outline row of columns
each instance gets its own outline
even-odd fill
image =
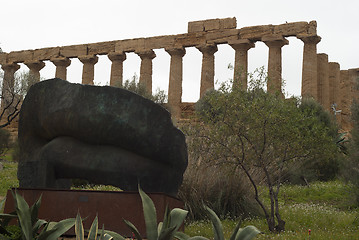
[[[320,40],[320,36],[314,36],[300,35],[297,37],[304,42],[303,57],[302,96],[311,96],[323,102],[324,105],[329,108],[330,102],[329,91],[329,81],[323,80],[329,78],[329,71],[334,69],[328,67],[328,58],[324,55],[317,55],[316,46]],[[269,92],[282,94],[282,63],[281,48],[289,43],[283,36],[270,35],[272,36],[264,36],[261,40],[269,47],[268,68],[268,79],[267,88]],[[181,110],[180,106],[182,94],[183,57],[187,51],[182,47],[165,49],[167,53],[171,56],[168,96],[168,100],[176,117],[180,117]],[[232,86],[247,89],[248,50],[255,46],[254,42],[247,39],[234,40],[228,43],[235,51],[234,81]],[[214,88],[214,55],[218,49],[215,44],[197,45],[197,49],[203,54],[202,61],[200,95],[201,98],[208,90]],[[155,52],[151,49],[134,52],[141,58],[140,75],[140,83],[144,85],[149,92],[152,92],[152,61],[156,56]],[[112,61],[110,83],[111,86],[121,86],[123,79],[123,63],[126,59],[126,54],[123,52],[112,52],[108,54],[108,58]],[[78,56],[78,58],[83,64],[82,84],[93,84],[94,76],[94,67],[98,60],[97,55]],[[66,80],[67,68],[71,63],[71,59],[64,57],[57,57],[49,60],[56,66],[56,77]],[[46,65],[43,61],[23,62],[30,69],[30,73],[39,79],[40,75],[39,71]],[[12,79],[9,83],[13,85],[13,78],[15,71],[19,68],[19,64],[5,64],[1,67],[5,70],[5,79]],[[334,96],[333,92],[330,96]]]

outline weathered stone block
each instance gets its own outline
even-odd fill
[[[18,175],[20,187],[35,188],[69,188],[69,179],[75,178],[88,180],[93,183],[114,185],[128,191],[136,191],[138,182],[146,192],[163,192],[175,196],[183,178],[183,174],[187,166],[187,150],[184,134],[172,124],[170,113],[160,105],[124,89],[106,86],[102,87],[69,83],[59,79],[52,79],[35,84],[31,87],[22,105],[19,123],[19,133],[20,157],[18,171]]]
[[[204,32],[195,32],[197,33],[180,34],[175,36],[175,46],[191,47],[204,44],[206,43],[206,33]]]
[[[5,64],[7,59],[7,53],[0,53],[0,64]]]
[[[274,28],[274,26],[272,25],[259,25],[261,26],[245,27],[240,29],[240,38],[244,39],[248,39],[257,41],[261,39],[263,36],[273,34]]]
[[[200,32],[204,31],[204,21],[192,21],[194,22],[189,22],[188,25],[188,33],[196,32]]]
[[[207,43],[212,44],[212,43],[219,44],[227,43],[229,41],[233,41],[238,39],[239,37],[239,29],[225,29],[223,30],[215,31],[206,33],[206,35],[205,35]]]
[[[226,18],[222,19],[213,19],[198,21],[189,22],[188,25],[188,33],[196,32],[211,31],[222,29],[231,29],[236,28],[237,24],[236,23],[236,18]]]
[[[307,34],[308,33],[310,35],[316,35],[317,33],[317,22],[315,21],[311,21],[308,26]]]
[[[295,22],[293,23],[287,23],[279,25],[275,25],[274,28],[274,32],[272,33],[285,36],[295,36],[298,34],[303,33],[303,34],[307,33],[308,25],[308,23],[306,22]]]
[[[118,52],[133,52],[137,50],[144,49],[145,47],[145,38],[139,38],[135,39],[132,39],[124,40],[116,42],[115,47],[115,51]]]
[[[237,26],[237,22],[235,17],[231,18],[228,18],[220,19],[220,29],[235,29]]]
[[[60,48],[60,55],[66,57],[70,58],[79,56],[83,55],[87,55],[87,44],[82,44],[84,45],[75,45],[65,46]]]
[[[46,48],[38,49],[34,50],[34,53],[33,58],[35,60],[48,60],[54,57],[56,57],[60,55],[60,47],[56,47],[52,48]]]
[[[9,63],[18,63],[26,61],[31,61],[33,58],[33,50],[26,50],[24,51],[14,51],[9,53],[7,57],[8,64]]]
[[[154,37],[146,38],[144,42],[145,47],[143,48],[148,49],[154,49],[165,48],[170,47],[174,45],[175,39],[173,35],[168,35],[166,36]]]
[[[208,31],[219,30],[220,28],[220,19],[213,19],[209,20],[205,20],[204,23],[204,31]]]
[[[88,55],[100,55],[107,54],[110,52],[115,50],[115,47],[116,41],[108,41],[106,42],[92,43],[87,45],[88,51]]]
[[[261,41],[266,42],[279,41],[283,41],[284,39],[282,35],[266,35],[262,37],[261,40]]]

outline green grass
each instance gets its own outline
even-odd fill
[[[17,163],[15,162],[8,161],[4,161],[2,162],[3,168],[4,169],[0,171],[0,198],[5,197],[7,190],[13,187],[18,187],[19,185],[17,178]]]
[[[266,222],[264,218],[248,219],[242,221],[241,226],[253,225],[265,233],[260,235],[255,239],[321,239],[325,240],[336,239],[359,239],[359,210],[354,208],[353,200],[350,192],[352,187],[339,181],[335,181],[325,183],[317,182],[308,187],[285,185],[281,188],[280,203],[280,208],[282,217],[286,222],[286,231],[280,234],[273,234],[268,231]],[[209,238],[213,238],[212,228],[210,222],[193,222],[186,225],[186,233],[192,236],[198,235],[202,235]],[[228,220],[223,220],[223,226],[226,238],[230,238],[230,233],[234,228],[237,221]],[[308,229],[311,229],[311,236],[308,235]]]

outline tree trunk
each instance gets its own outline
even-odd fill
[[[283,220],[277,218],[278,222],[278,225],[275,226],[275,231],[279,233],[285,230],[285,223],[287,223]]]

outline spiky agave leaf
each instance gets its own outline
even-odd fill
[[[39,236],[38,235],[38,240],[57,240],[57,239],[75,225],[75,218],[68,218],[70,219],[66,219],[59,221],[61,222],[51,222],[46,224],[44,228],[41,232]]]
[[[99,240],[112,240],[113,238],[113,237],[106,233],[105,234],[104,225],[103,223],[100,235],[98,239]]]
[[[27,203],[21,195],[19,195],[16,191],[13,194],[15,202],[15,207],[21,228],[21,230],[25,239],[26,240],[32,240],[33,238],[32,234],[33,232],[32,230],[31,213],[30,209]]]
[[[142,238],[138,230],[130,221],[124,220],[124,221],[128,227],[129,227],[131,231],[135,236],[136,239],[138,240],[142,240]]]
[[[213,210],[206,206],[205,207],[205,208],[209,214],[209,216],[212,222],[214,234],[214,239],[217,240],[224,240],[223,230],[221,221],[220,220],[216,214]]]
[[[38,219],[38,214],[40,206],[41,206],[42,196],[41,194],[40,196],[37,200],[30,208],[31,216],[31,220],[33,226],[37,221]]]
[[[235,240],[238,232],[240,228],[240,221],[236,226],[232,233],[231,238],[230,236],[230,240]]]
[[[247,226],[244,228],[239,230],[235,239],[236,240],[251,240],[256,237],[257,234],[261,233],[256,227],[249,225],[251,226]]]
[[[75,222],[75,228],[76,240],[84,240],[84,230],[81,217],[78,211]]]
[[[88,238],[86,239],[91,240],[95,240],[97,239],[98,229],[98,217],[96,216],[90,228],[88,236]]]
[[[160,234],[158,238],[158,240],[170,240],[172,239],[175,232],[175,230],[176,226],[174,226],[169,228],[163,229],[162,229]]]
[[[170,215],[170,227],[174,227],[175,225],[175,231],[177,231],[183,223],[188,213],[188,211],[179,208],[175,208],[171,210]]]
[[[157,229],[157,219],[156,210],[153,202],[149,196],[138,186],[139,191],[142,201],[143,210],[146,228],[147,238],[149,240],[157,240],[158,236]]]
[[[105,234],[107,234],[111,236],[114,240],[125,240],[125,238],[119,234],[115,232],[107,230],[104,230]]]

